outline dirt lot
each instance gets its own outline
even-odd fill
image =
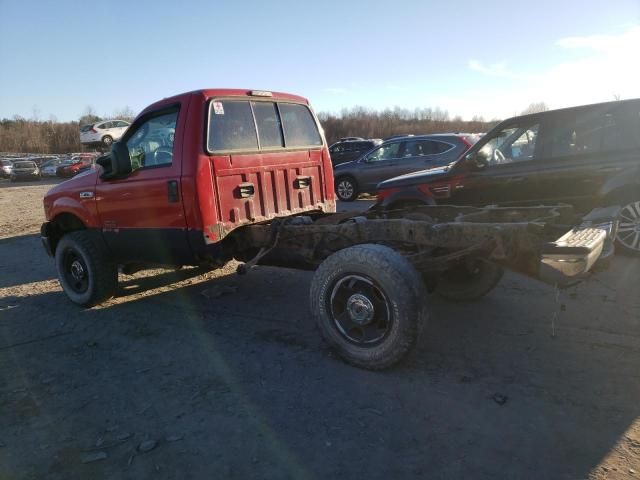
[[[85,311],[69,303],[57,283],[53,263],[42,251],[37,233],[43,215],[40,199],[49,186],[39,184],[0,184],[0,478],[58,479],[143,478],[382,478],[563,479],[640,477],[640,261],[620,256],[611,270],[559,295],[549,287],[509,274],[499,288],[480,303],[454,306],[434,297],[428,298],[433,315],[416,352],[402,366],[383,373],[364,372],[341,363],[323,347],[308,314],[307,293],[311,273],[260,267],[244,278],[234,275],[234,265],[202,276],[193,268],[178,272],[156,271],[121,278],[119,297],[100,307]]]

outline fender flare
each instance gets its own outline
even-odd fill
[[[616,175],[608,179],[601,188],[599,192],[600,198],[605,199],[616,192],[629,189],[634,188],[640,191],[640,167],[630,170],[624,170]]]
[[[425,195],[425,193],[421,191],[416,187],[407,187],[391,194],[383,199],[378,205],[379,207],[386,208],[395,203],[409,201],[418,201],[427,205],[435,205],[436,203],[433,197]]]

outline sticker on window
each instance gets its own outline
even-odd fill
[[[224,110],[223,103],[220,101],[214,101],[213,103],[214,113],[217,115],[224,115]]]

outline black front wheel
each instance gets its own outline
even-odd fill
[[[96,305],[106,300],[115,294],[117,287],[117,270],[116,265],[108,261],[105,249],[100,240],[90,231],[82,230],[68,233],[62,237],[56,248],[55,257],[59,281],[67,296],[76,304],[87,307]]]
[[[313,315],[325,341],[347,362],[361,368],[379,370],[390,367],[404,358],[416,343],[419,331],[426,320],[427,312],[424,302],[426,291],[420,275],[406,258],[387,246],[364,244],[343,249],[331,255],[320,265],[313,278],[310,293],[310,302]]]
[[[476,301],[483,297],[495,288],[503,277],[504,271],[501,266],[483,259],[477,259],[471,258],[462,261],[451,269],[444,272],[438,277],[435,292],[442,297],[448,300],[456,302],[461,302]]]

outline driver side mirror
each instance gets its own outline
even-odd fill
[[[108,179],[122,177],[129,175],[132,171],[132,164],[126,143],[122,142],[113,142],[111,153],[103,156],[97,159],[95,162],[103,167],[102,179]]]

